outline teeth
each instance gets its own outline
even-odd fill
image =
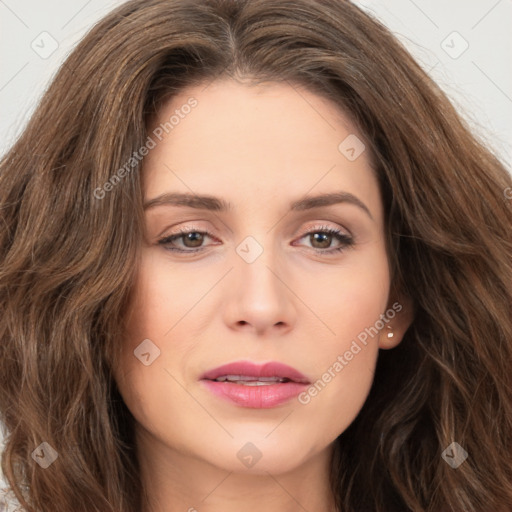
[[[248,386],[264,386],[273,384],[277,382],[282,382],[280,381],[265,382],[261,381],[250,381],[252,382],[246,381],[237,381],[238,384]]]
[[[215,379],[215,381],[220,382],[232,382],[240,384],[252,386],[269,385],[275,383],[289,382],[289,379],[285,378],[277,377],[260,377],[237,375],[224,375],[226,376],[221,376]]]

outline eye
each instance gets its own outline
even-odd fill
[[[327,226],[322,226],[311,230],[298,239],[299,240],[309,236],[312,244],[312,248],[317,252],[327,254],[338,253],[354,244],[354,240],[352,236],[344,233],[340,230]],[[164,246],[166,250],[179,253],[195,253],[201,251],[206,248],[203,244],[206,238],[210,238],[215,239],[211,233],[191,227],[165,237],[158,240],[158,244]],[[339,246],[331,248],[330,246],[333,240],[338,241]],[[178,247],[174,244],[179,241],[182,243],[182,247]],[[320,247],[316,247],[313,245],[320,245]]]
[[[354,241],[353,237],[335,228],[327,226],[321,226],[311,230],[301,237],[299,241],[307,236],[313,245],[313,249],[317,250],[317,252],[330,254],[333,253],[338,253],[349,247],[354,246]],[[340,245],[336,247],[332,248],[330,246],[333,239],[338,241]],[[315,247],[315,244],[320,245],[320,247]]]
[[[158,244],[165,246],[165,249],[173,252],[190,253],[194,253],[204,249],[201,246],[205,238],[213,238],[213,235],[206,231],[201,231],[194,228],[190,228],[179,231],[175,234],[168,236],[158,240]],[[174,242],[179,240],[183,241],[183,246],[187,249],[183,249],[173,246]]]

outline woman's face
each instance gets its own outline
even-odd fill
[[[136,420],[139,439],[149,451],[197,459],[229,471],[285,472],[329,450],[329,446],[352,422],[363,405],[371,386],[379,347],[375,327],[389,308],[390,277],[384,237],[383,210],[378,185],[360,134],[333,104],[304,89],[276,83],[252,86],[225,80],[185,90],[163,107],[150,130],[149,152],[143,163],[146,230],[140,265],[127,318],[122,365],[114,371],[120,392]],[[189,198],[176,203],[154,200],[165,194],[183,194]],[[242,375],[237,382],[214,382],[203,376]],[[253,363],[257,367],[241,366],[210,373],[213,369],[235,362]],[[296,373],[277,367],[258,368],[272,361],[296,369]],[[312,200],[326,194],[339,194],[337,201]],[[261,376],[291,379],[295,382],[264,381]],[[300,384],[298,374],[312,385]],[[397,336],[383,349],[399,342]],[[192,234],[176,236],[184,229]],[[388,325],[396,325],[399,314]]]

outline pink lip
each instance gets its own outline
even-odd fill
[[[215,395],[244,407],[255,408],[270,408],[281,404],[296,396],[305,389],[310,383],[306,376],[292,367],[276,362],[272,362],[260,365],[247,361],[240,361],[218,367],[203,374],[200,379],[204,386]],[[279,383],[259,386],[251,386],[230,382],[219,382],[212,380],[225,375],[240,375],[252,377],[277,377],[289,379],[290,382]]]

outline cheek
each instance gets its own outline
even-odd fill
[[[182,318],[198,299],[198,294],[203,287],[197,278],[197,274],[192,274],[170,260],[149,250],[144,256],[132,294],[135,300],[130,304],[127,322],[127,331],[131,338],[139,338],[143,339],[152,335],[162,340],[165,334]]]
[[[299,399],[309,420],[309,430],[315,430],[318,434],[317,444],[321,446],[331,442],[348,428],[354,420],[365,403],[372,384],[375,365],[377,357],[377,350],[375,345],[363,346],[349,343],[335,351],[319,363],[325,370],[318,378]],[[346,358],[350,354],[351,359]]]
[[[361,250],[346,253],[346,258],[336,265],[325,266],[320,272],[317,267],[310,272],[302,272],[294,277],[294,289],[309,307],[313,314],[311,318],[318,326],[317,330],[326,352],[333,353],[344,348],[345,344],[356,337],[366,329],[374,325],[386,309],[390,284],[390,279],[387,255],[383,243],[375,243]]]
[[[322,321],[319,325],[316,339],[321,350],[310,351],[310,365],[317,369],[316,381],[299,400],[315,418],[319,431],[323,431],[327,437],[335,437],[348,427],[364,404],[372,384],[378,352],[378,329],[375,325],[386,309],[390,282],[388,263],[384,247],[375,245],[373,250],[366,253],[360,252],[357,258],[347,259],[347,264],[337,268],[328,275],[316,279],[316,287],[309,287],[308,301],[315,306],[315,313]]]
[[[371,297],[350,295],[347,289],[347,294],[340,297],[346,298],[348,302],[339,301],[338,317],[333,316],[330,323],[335,334],[327,332],[317,340],[321,350],[310,351],[308,359],[311,366],[317,369],[314,382],[299,398],[299,403],[303,405],[310,422],[310,427],[319,433],[319,444],[331,442],[351,424],[363,406],[372,385],[378,353],[378,337],[372,330],[383,311],[382,307],[383,299],[379,294]]]
[[[159,254],[147,251],[142,260],[132,292],[132,299],[127,309],[120,365],[113,373],[125,401],[134,414],[141,419],[153,417],[146,410],[150,405],[155,391],[165,389],[174,394],[172,403],[186,408],[186,403],[182,404],[178,403],[181,398],[180,387],[167,372],[169,368],[181,382],[182,378],[179,365],[186,366],[191,350],[195,344],[195,337],[188,335],[186,328],[190,319],[187,315],[211,285],[208,280],[202,285],[196,273],[184,272],[183,268]],[[146,366],[133,354],[145,340],[150,340],[154,345],[148,344],[151,364]]]

